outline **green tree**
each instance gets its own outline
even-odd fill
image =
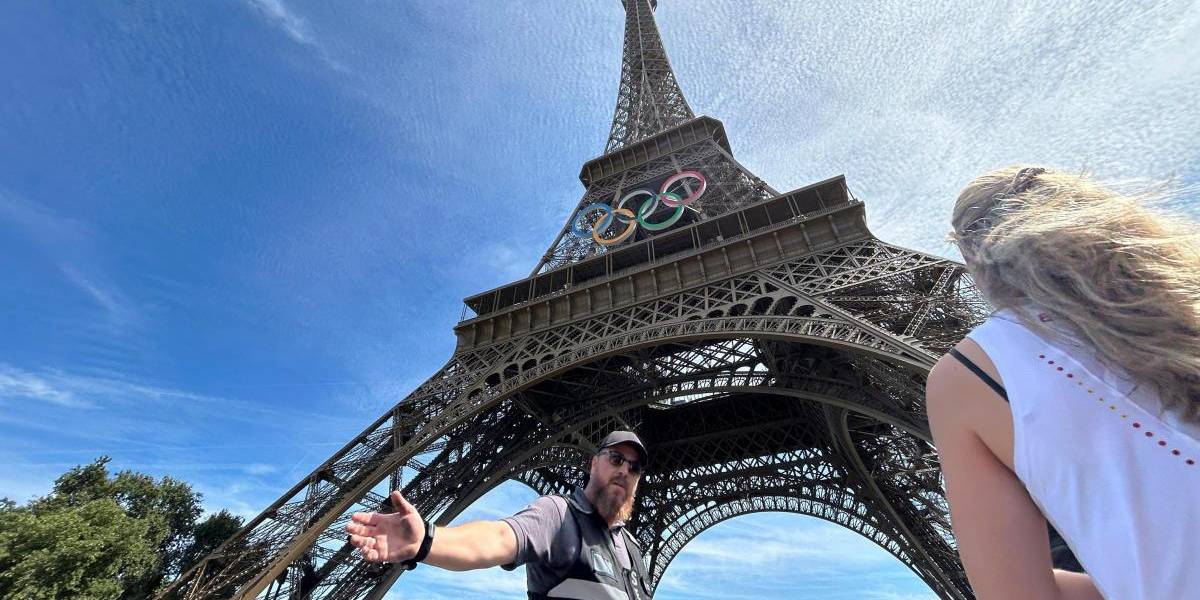
[[[230,513],[226,509],[219,512],[209,515],[207,519],[197,525],[194,530],[191,543],[183,555],[180,573],[187,570],[202,558],[210,553],[228,539],[242,527],[243,519]]]
[[[51,493],[20,507],[8,499],[0,499],[0,598],[139,600],[152,597],[161,586],[214,549],[241,527],[241,519],[223,510],[196,524],[201,513],[200,496],[186,483],[170,477],[158,478],[126,470],[110,477],[107,465],[110,459],[104,455],[91,464],[74,467],[58,478]]]
[[[130,517],[112,499],[95,499],[53,510],[41,511],[26,507],[6,507],[0,510],[0,597],[33,600],[72,598],[84,600],[110,600],[120,596],[128,579],[142,577],[154,568],[158,559],[147,523]]]

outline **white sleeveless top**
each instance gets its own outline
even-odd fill
[[[1069,339],[1048,341],[1021,324],[1014,312],[1000,311],[969,334],[995,364],[1010,401],[1014,428],[1014,470],[1044,515],[1061,534],[1106,600],[1200,599],[1200,428],[1160,414],[1157,395],[1096,361],[1089,350]]]

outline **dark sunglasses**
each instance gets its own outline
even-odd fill
[[[621,453],[614,450],[604,449],[597,454],[607,455],[610,463],[614,467],[619,467],[623,464],[628,463],[629,472],[633,474],[641,474],[643,467],[640,461],[627,459]]]

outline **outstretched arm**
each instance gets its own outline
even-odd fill
[[[942,466],[958,549],[974,592],[980,600],[1023,598],[1038,600],[1103,600],[1088,576],[1052,569],[1045,519],[1012,469],[1012,417],[1008,404],[954,359],[946,356],[935,366],[927,382],[927,407],[931,428]],[[958,349],[992,376],[999,378],[984,352],[969,339],[959,344]]]
[[[516,559],[517,545],[516,537],[510,525],[500,521],[478,521],[455,527],[438,528],[429,552],[423,562],[447,569],[458,571],[484,568],[512,563]],[[425,531],[423,520],[415,508],[397,491],[393,491],[391,497],[392,504],[397,510],[393,513],[354,513],[346,527],[351,543],[359,549],[364,559],[371,562],[402,562],[415,556],[424,537]]]

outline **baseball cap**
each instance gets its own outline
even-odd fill
[[[640,460],[643,465],[648,464],[648,452],[638,436],[634,433],[630,431],[617,430],[612,432],[606,436],[599,446],[600,450],[624,443],[632,444],[636,449]]]

